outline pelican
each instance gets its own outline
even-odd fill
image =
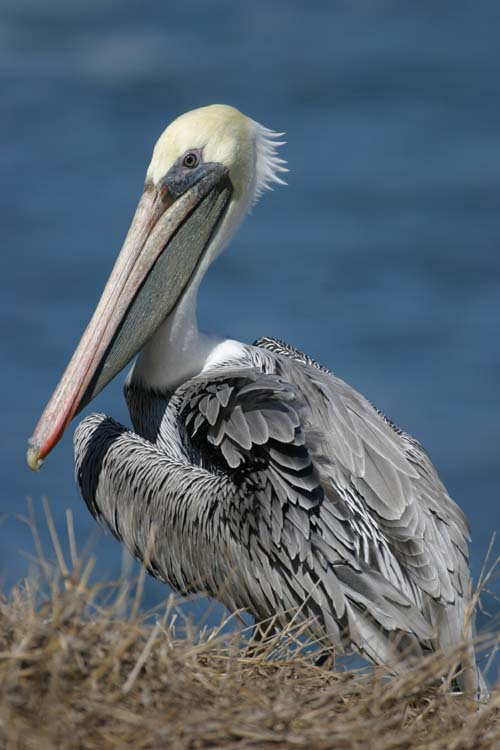
[[[471,646],[457,684],[483,694],[486,689],[473,649],[474,622],[467,614],[471,591],[468,551],[469,532],[465,516],[448,494],[426,452],[414,438],[397,427],[358,392],[308,356],[277,339],[262,337],[252,345],[206,336],[199,331],[196,318],[197,290],[209,266],[226,246],[247,212],[267,187],[281,183],[286,164],[278,155],[279,135],[227,105],[213,105],[185,113],[168,126],[156,143],[138,207],[121,251],[94,314],[30,440],[27,463],[36,471],[61,437],[71,420],[138,354],[124,385],[133,431],[103,414],[92,414],[79,423],[74,436],[76,479],[88,508],[152,573],[181,593],[204,592],[220,600],[230,611],[247,610],[259,623],[271,620],[278,629],[299,622],[329,650],[353,650],[397,673],[433,650],[451,654],[465,636]]]

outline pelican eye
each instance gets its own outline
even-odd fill
[[[199,161],[199,155],[194,152],[188,152],[184,157],[183,162],[183,166],[189,169],[194,169],[198,165]]]

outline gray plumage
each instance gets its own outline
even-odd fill
[[[463,513],[449,497],[425,451],[417,441],[390,422],[359,393],[305,355],[271,338],[243,348],[242,355],[188,380],[171,393],[146,392],[133,382],[125,389],[135,433],[102,414],[93,414],[80,422],[75,435],[76,476],[89,510],[156,576],[182,593],[203,591],[223,602],[231,610],[246,609],[259,621],[274,617],[281,627],[291,620],[309,623],[309,631],[324,644],[339,649],[354,648],[375,662],[389,664],[396,671],[406,668],[413,659],[438,648],[449,654],[462,641],[466,606],[471,595],[467,545],[468,527]],[[486,691],[479,669],[473,667],[472,689]]]

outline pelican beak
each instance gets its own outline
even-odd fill
[[[203,163],[191,177],[187,185],[174,174],[174,179],[165,178],[159,186],[146,185],[127,236],[93,316],[81,339],[28,444],[27,461],[31,469],[38,470],[46,457],[60,439],[73,416],[94,398],[116,374],[120,372],[143,347],[174,308],[188,285],[213,235],[225,214],[231,197],[232,187],[226,166],[214,163]]]

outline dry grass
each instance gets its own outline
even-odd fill
[[[77,557],[70,523],[71,567],[64,559],[52,527],[59,569],[50,568],[39,547],[40,567],[46,584],[39,588],[26,584],[15,589],[7,600],[0,598],[0,748],[4,750],[32,749],[53,750],[132,748],[138,750],[200,748],[270,748],[357,750],[498,750],[500,746],[500,691],[494,690],[490,703],[479,712],[469,699],[446,692],[437,677],[453,665],[435,657],[402,676],[388,681],[381,672],[335,672],[313,666],[305,654],[290,647],[295,637],[271,639],[257,655],[247,651],[238,631],[224,636],[217,630],[195,635],[181,623],[176,604],[171,598],[163,613],[147,617],[138,613],[142,579],[131,593],[129,584],[89,586],[90,562],[83,568]]]

